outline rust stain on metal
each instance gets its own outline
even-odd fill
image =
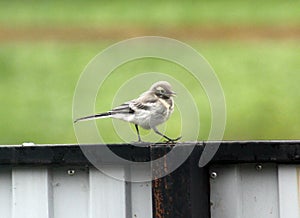
[[[163,205],[163,197],[161,189],[159,188],[161,185],[161,179],[157,179],[153,181],[154,189],[154,196],[155,212],[155,217],[159,218],[163,218],[165,213],[165,211]]]
[[[155,172],[155,175],[158,177],[154,179],[152,183],[153,189],[153,198],[154,208],[155,210],[153,215],[157,218],[163,218],[170,213],[165,209],[164,201],[165,203],[165,193],[168,188],[168,183],[167,185],[166,177],[162,177],[161,178],[162,174],[167,175],[168,169],[167,161],[165,155],[163,158],[163,172],[159,166],[153,166],[152,170],[156,171]],[[155,155],[157,154],[152,153],[153,157],[157,156]],[[163,152],[167,153],[167,149]]]
[[[164,172],[166,176],[168,172],[167,160],[166,162],[166,156],[162,157],[164,158]],[[168,188],[168,184],[169,183],[165,182],[164,183],[165,190],[169,189]]]

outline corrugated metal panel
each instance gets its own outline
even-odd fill
[[[12,191],[12,184],[11,169],[4,167],[0,167],[0,207],[1,209],[0,218],[9,218],[11,217],[11,213]]]
[[[14,146],[0,145],[0,200],[0,218],[47,217],[51,218],[70,217],[75,218],[128,217],[163,217],[167,218],[182,217],[209,218],[211,211],[212,218],[246,218],[250,217],[275,218],[299,218],[299,165],[279,165],[284,163],[293,164],[300,164],[300,141],[243,141],[239,142],[221,142],[220,148],[212,160],[210,165],[200,169],[197,165],[204,147],[216,142],[198,142],[189,158],[177,169],[165,177],[154,180],[151,188],[151,183],[128,183],[108,177],[94,169],[78,145],[18,145]],[[132,161],[147,162],[163,156],[172,149],[189,149],[195,143],[180,143],[175,146],[168,144],[149,144],[142,147],[137,147],[127,144],[117,144],[109,145],[110,149],[122,157]],[[130,166],[126,166],[126,170],[119,166],[120,162],[108,158],[104,158],[98,161],[103,165],[111,164],[111,171],[120,177],[133,175],[129,170]],[[108,145],[84,145],[99,153]],[[215,179],[209,179],[208,170],[214,171],[218,174]],[[142,169],[134,170],[139,176],[152,170]],[[262,168],[254,163],[263,162]],[[167,169],[171,166],[166,164],[163,169]]]
[[[145,217],[152,218],[152,195],[151,184],[153,183],[145,182],[139,182],[137,183],[132,183],[130,187],[131,199],[131,210],[129,216],[130,217],[137,218],[141,218]],[[132,174],[134,178],[150,178],[151,169],[147,169],[147,167],[141,166],[143,167],[132,166],[131,169],[131,174]]]
[[[300,204],[299,199],[299,184],[299,169],[300,171],[299,166],[293,165],[279,165],[278,167],[278,171],[279,199],[279,203],[280,217],[294,218],[298,218],[300,217],[299,208]]]
[[[212,205],[211,210],[212,218],[251,218],[255,217],[260,218],[299,218],[299,176],[295,165],[288,165],[264,164],[260,165],[252,164],[238,164],[236,165],[218,165],[212,166],[210,170],[215,173],[213,178],[211,178],[211,201]]]
[[[49,182],[49,171],[45,168],[28,168],[18,167],[12,169],[12,182],[10,185],[12,188],[12,218],[20,218],[18,217],[26,218],[37,218],[50,217],[51,211],[51,203],[49,200],[49,196],[51,193],[49,190],[50,183]]]
[[[116,217],[125,218],[126,216],[126,205],[125,186],[125,182],[117,180],[107,176],[95,169],[90,171],[90,191],[91,189],[90,196],[90,212],[91,217],[103,217],[112,218]],[[120,167],[112,167],[110,170],[106,169],[106,171],[112,171],[117,174],[124,178],[124,170]]]
[[[69,168],[65,167],[51,169],[52,175],[51,182],[53,189],[52,197],[53,205],[53,213],[55,218],[72,217],[88,217],[89,210],[88,206],[89,202],[89,172],[86,168],[73,167]],[[75,174],[68,174],[69,170],[73,170]]]
[[[110,177],[104,174],[92,167],[67,166],[63,167],[45,167],[39,166],[29,167],[8,167],[0,167],[0,218],[66,218],[70,217],[75,218],[118,218],[139,217],[148,218],[152,217],[151,182],[135,183],[128,183]],[[119,176],[124,176],[124,168],[117,166],[110,166],[105,172],[112,171]],[[130,189],[125,188],[129,185]],[[135,213],[133,217],[131,213]]]
[[[182,217],[209,218],[209,189],[208,168],[199,169],[197,164],[204,145],[200,142],[195,143],[180,143],[175,146],[169,143],[146,144],[140,147],[129,144],[93,145],[83,145],[94,153],[101,154],[108,146],[113,152],[121,157],[134,162],[149,162],[165,155],[172,149],[180,149],[184,152],[189,151],[195,146],[191,155],[179,168],[162,178],[157,178],[151,182],[132,183],[116,180],[97,171],[92,165],[78,145],[37,145],[33,144],[13,145],[0,145],[0,166],[7,166],[0,169],[0,218],[27,218],[42,218],[46,217],[53,218],[67,217],[94,218],[105,217],[128,218],[138,218],[163,217],[167,218]],[[117,178],[126,176],[127,179],[133,176],[134,180],[149,178],[158,174],[161,170],[165,171],[174,168],[165,162],[163,167],[148,164],[140,168],[134,164],[121,166],[121,162],[109,156],[97,159],[97,164],[108,167],[110,174],[114,173]],[[19,187],[16,191],[12,191],[12,186]],[[41,202],[43,207],[38,208]],[[22,198],[27,201],[22,203]],[[18,203],[13,207],[13,202]]]

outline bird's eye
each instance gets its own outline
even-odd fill
[[[166,93],[165,92],[165,91],[166,90],[162,89],[158,91],[162,94]]]

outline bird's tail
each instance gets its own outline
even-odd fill
[[[92,115],[87,116],[79,118],[74,121],[74,123],[76,123],[80,121],[85,121],[90,120],[103,118],[108,117],[109,117],[113,114],[110,112],[107,112],[103,113]]]

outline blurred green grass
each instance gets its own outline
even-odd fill
[[[0,57],[0,97],[1,101],[0,144],[8,144],[21,143],[25,141],[32,141],[36,143],[76,143],[72,123],[72,100],[77,81],[82,71],[90,59],[111,43],[97,43],[21,43],[1,44]],[[229,42],[214,41],[210,42],[187,42],[203,54],[215,70],[222,84],[226,98],[228,114],[226,130],[224,139],[228,140],[251,139],[299,139],[300,117],[298,116],[300,105],[299,83],[300,79],[300,64],[299,60],[300,46],[298,41],[279,42],[275,41],[251,42]],[[209,110],[208,103],[202,95],[198,103],[204,116],[201,133],[199,139],[204,139],[209,130]],[[109,93],[104,99],[99,93],[99,96],[95,110],[100,111],[109,109],[111,105],[111,98],[114,94],[115,88],[109,89],[109,83],[106,89]],[[156,66],[163,71],[171,70],[176,74],[180,75],[181,71],[178,67],[170,66],[160,62],[155,62]],[[151,63],[146,60],[126,66],[123,70],[140,69]],[[178,112],[169,122],[173,122],[170,132],[176,134]],[[101,129],[105,135],[110,133],[110,128]],[[117,82],[113,76],[114,85],[121,83],[122,77]],[[108,136],[108,140],[115,140],[116,138]],[[102,121],[97,123],[101,126]],[[149,87],[145,87],[142,91]]]
[[[37,41],[9,42],[0,42],[0,117],[0,144],[17,144],[28,141],[39,143],[76,143],[72,120],[72,100],[77,81],[86,64],[98,53],[116,41],[81,42],[45,41],[41,42]],[[269,139],[299,139],[300,117],[298,116],[300,105],[299,97],[300,65],[299,59],[300,49],[299,41],[268,40],[226,41],[184,41],[199,51],[208,61],[216,71],[224,90],[227,106],[227,123],[224,140]],[[2,27],[20,28],[35,27],[94,27],[125,28],[130,27],[158,27],[162,28],[178,26],[178,30],[186,26],[200,27],[205,26],[225,27],[230,25],[251,27],[260,26],[298,26],[300,22],[300,1],[289,0],[243,1],[234,0],[224,1],[132,1],[62,1],[13,1],[0,1],[0,32]],[[200,93],[196,103],[200,107],[201,129],[199,140],[206,139],[210,128],[210,110],[207,98],[201,89],[193,84],[193,80],[180,67],[156,60],[141,60],[119,67],[103,87],[104,92],[99,92],[95,110],[100,112],[109,109],[118,87],[125,80],[151,66],[155,66],[157,71],[173,74],[186,84],[191,84],[193,93]],[[119,137],[113,132],[112,120],[101,120],[96,123],[107,141],[120,141]],[[177,110],[168,123],[167,134],[175,137],[178,133],[179,114]],[[119,125],[127,132],[128,125],[120,122]],[[127,72],[121,77],[117,72]],[[149,87],[140,87],[141,92]],[[142,131],[142,135],[147,135],[148,131]]]
[[[20,143],[24,141],[32,141],[42,143],[52,143],[75,142],[72,126],[72,99],[77,80],[86,63],[97,53],[94,46],[84,47],[86,46],[42,43],[28,44],[26,43],[1,45],[0,56],[0,67],[1,71],[0,90],[1,107],[0,110],[1,117],[0,128],[0,144],[11,143]]]
[[[300,15],[299,11],[300,5],[300,1],[290,0],[285,1],[275,0],[255,1],[249,0],[241,1],[237,0],[223,1],[219,0],[213,1],[203,0],[205,1],[137,1],[133,0],[127,1],[72,1],[65,0],[61,1],[56,0],[52,1],[38,1],[34,0],[26,1],[0,1],[0,25],[14,25],[18,26],[27,25],[54,26],[52,25],[83,26],[113,26],[122,27],[130,25],[138,25],[147,26],[155,25],[164,26],[205,24],[206,25],[230,25],[234,24],[245,25],[292,25],[299,24],[300,20]]]

